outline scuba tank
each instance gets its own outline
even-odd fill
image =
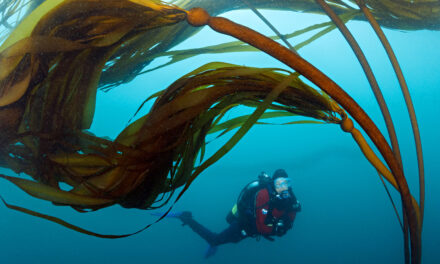
[[[272,186],[272,180],[270,176],[265,172],[261,172],[258,176],[258,180],[253,181],[247,184],[240,193],[238,197],[237,202],[233,207],[226,217],[226,221],[230,224],[234,221],[238,219],[245,220],[245,222],[252,221],[255,217],[254,207],[253,207],[256,194],[263,188],[273,189]]]

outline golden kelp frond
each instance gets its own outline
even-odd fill
[[[94,210],[117,203],[125,207],[133,207],[146,209],[163,205],[166,200],[159,204],[155,203],[160,196],[171,192],[183,185],[187,185],[202,171],[199,167],[195,175],[197,157],[201,156],[206,143],[206,135],[218,131],[228,132],[238,127],[240,132],[234,136],[241,138],[249,128],[261,118],[288,116],[304,116],[330,123],[339,123],[341,120],[336,112],[339,108],[329,97],[313,89],[301,81],[297,74],[291,74],[281,69],[243,67],[222,63],[210,63],[184,76],[176,81],[160,94],[149,113],[125,128],[114,141],[103,139],[86,132],[76,131],[58,131],[43,133],[24,133],[6,148],[8,153],[2,157],[12,169],[32,176],[37,182],[9,177],[3,177],[35,197],[48,200],[60,205],[69,205],[79,210],[90,209]],[[226,112],[238,105],[243,105],[257,109],[260,114],[220,123]],[[221,158],[233,146],[229,146],[215,155],[215,160]],[[60,182],[71,186],[71,190],[65,192],[59,188]],[[276,110],[263,115],[266,109]],[[241,131],[244,126],[247,130]]]
[[[45,2],[32,12],[14,31],[0,48],[0,106],[0,132],[2,136],[0,142],[0,164],[19,172],[25,172],[36,180],[59,189],[58,182],[60,178],[55,171],[39,162],[48,159],[47,155],[56,153],[56,146],[59,145],[69,152],[75,152],[82,139],[72,132],[89,127],[94,115],[95,96],[100,75],[104,66],[111,54],[126,42],[140,34],[151,34],[151,30],[181,21],[186,16],[184,11],[155,2],[147,1],[137,3],[127,0],[115,1],[73,0],[61,1],[56,0]]]
[[[140,35],[152,35],[156,29],[181,21],[185,16],[185,11],[153,1],[110,0],[105,2],[94,0],[56,0],[45,2],[32,12],[14,31],[0,48],[0,108],[16,102],[25,95],[20,104],[24,113],[20,134],[29,131],[48,132],[52,133],[57,130],[88,128],[93,117],[96,89],[103,68],[113,53],[132,39]]]

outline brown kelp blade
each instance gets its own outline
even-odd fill
[[[157,1],[149,1],[139,2],[126,0],[120,1],[107,1],[103,2],[87,0],[55,0],[45,2],[33,11],[11,34],[0,48],[0,62],[2,69],[0,76],[0,106],[12,104],[23,96],[25,92],[32,88],[41,90],[50,85],[58,85],[74,92],[64,91],[67,97],[72,98],[72,105],[78,105],[77,100],[83,101],[78,110],[82,112],[93,113],[94,105],[94,93],[103,68],[108,59],[125,43],[138,36],[180,21],[184,18],[185,14],[182,10],[161,4]],[[72,117],[74,123],[81,122],[85,129],[90,123],[90,114],[83,113],[82,121]],[[80,88],[89,90],[82,92],[88,100],[74,94]],[[64,97],[61,93],[64,89],[58,89],[58,96]],[[94,63],[83,63],[90,60]]]
[[[21,189],[32,196],[41,199],[51,201],[58,204],[73,205],[83,205],[88,206],[105,205],[109,205],[113,203],[113,201],[108,199],[96,198],[78,195],[70,192],[65,191],[49,186],[45,184],[24,179],[20,178],[3,175],[0,174],[0,177],[9,181],[14,184]]]
[[[99,152],[97,156],[110,156],[109,160],[117,162],[122,152],[127,155],[135,155],[136,151],[104,140],[94,137],[88,137],[87,133],[77,131],[89,127],[93,118],[98,81],[104,67],[114,52],[134,38],[140,35],[150,35],[153,31],[181,21],[185,16],[185,12],[177,8],[162,4],[158,1],[148,1],[112,0],[103,2],[88,0],[56,0],[45,2],[24,19],[0,47],[0,62],[2,68],[0,82],[1,121],[6,121],[11,124],[0,124],[2,135],[0,154],[0,161],[17,172],[25,172],[41,184],[59,190],[58,183],[64,182],[72,186],[76,195],[113,200],[114,193],[103,194],[101,189],[113,189],[125,175],[122,169],[112,163],[93,166],[84,166],[72,163],[76,155]],[[54,201],[54,202],[73,205],[80,209],[85,203]],[[94,164],[93,154],[82,158],[85,163]],[[20,117],[12,120],[3,116],[11,111]],[[68,157],[69,162],[61,162],[64,157]],[[83,182],[83,178],[93,177],[87,182]],[[40,162],[47,162],[46,166],[39,166]],[[57,148],[63,149],[64,152],[58,153]]]
[[[180,126],[185,127],[184,123],[191,120],[191,128],[202,128],[207,133],[212,130],[218,130],[215,122],[211,124],[216,116],[224,114],[223,109],[239,104],[250,105],[249,102],[254,102],[257,108],[263,103],[264,96],[270,92],[282,79],[286,75],[276,72],[284,70],[276,69],[262,69],[246,67],[238,67],[234,65],[222,63],[211,63],[201,67],[178,80],[162,93],[146,119],[138,119],[146,126],[153,128],[158,127],[148,122],[160,123],[160,128],[156,128],[154,133],[131,133],[116,140],[121,143],[134,145],[142,141],[152,140],[155,134],[170,131]],[[315,118],[329,122],[338,122],[336,117],[332,113],[332,105],[327,97],[305,85],[296,75],[294,79],[277,101],[286,107],[284,116],[294,116],[301,115]],[[206,103],[211,106],[203,109],[207,113],[200,112],[198,116],[194,115],[173,115],[175,111],[179,112],[192,113],[188,110]],[[190,179],[192,180],[199,174],[189,171],[176,177],[177,188]],[[244,135],[243,130],[234,138],[234,144],[230,143],[224,149],[228,150]],[[220,127],[227,129],[238,124],[241,120]],[[222,150],[213,160],[217,160],[228,152]],[[256,122],[257,118],[246,124],[247,129]],[[281,113],[274,113],[271,117],[281,117]],[[193,155],[191,159],[192,166],[194,166],[195,156]],[[180,95],[173,95],[172,91],[178,91]],[[136,121],[132,126],[141,127]],[[173,100],[165,99],[170,96]],[[202,144],[199,149],[204,149]],[[211,125],[206,128],[206,124]],[[323,113],[327,111],[328,115]],[[242,121],[241,128],[244,125]]]
[[[33,216],[43,219],[47,220],[60,225],[77,232],[88,235],[101,238],[110,239],[115,239],[122,238],[134,235],[139,233],[147,229],[147,228],[163,219],[167,215],[165,214],[154,222],[132,233],[124,234],[120,235],[102,234],[90,231],[72,224],[65,221],[59,218],[52,216],[44,214],[22,207],[10,204],[5,201],[1,195],[0,198],[4,205],[10,209],[24,213]]]
[[[28,15],[0,47],[0,61],[2,68],[0,82],[0,102],[4,107],[0,109],[2,121],[11,122],[0,127],[3,136],[0,149],[1,161],[6,163],[17,172],[25,172],[35,179],[58,189],[57,181],[69,183],[77,193],[89,197],[104,197],[112,199],[111,195],[102,195],[99,188],[110,188],[118,184],[119,178],[125,175],[113,165],[89,167],[62,164],[56,159],[66,154],[72,160],[72,155],[96,151],[95,146],[106,145],[107,149],[100,149],[100,155],[113,155],[117,160],[121,151],[131,154],[134,150],[120,149],[121,145],[108,147],[108,143],[93,137],[90,141],[85,133],[77,130],[88,128],[93,120],[97,87],[102,71],[112,54],[132,39],[140,35],[150,35],[153,31],[181,21],[185,16],[185,12],[177,8],[162,4],[158,1],[148,1],[112,0],[103,2],[88,0],[55,0],[45,2]],[[18,122],[2,117],[5,111],[11,112],[12,103],[14,108],[14,114],[21,114]],[[84,184],[80,178],[85,178],[100,175],[99,187],[93,180]],[[43,168],[37,164],[43,160],[51,164]],[[67,153],[57,153],[57,147],[61,147]],[[92,162],[92,158],[88,155],[84,162]],[[72,177],[56,177],[64,174],[72,175]],[[64,168],[68,167],[67,171],[58,172]]]
[[[143,209],[156,208],[164,205],[171,198],[164,199],[160,205],[155,204],[165,193],[172,192],[179,187],[185,185],[187,189],[196,176],[214,160],[218,160],[242,138],[247,130],[261,118],[296,117],[303,116],[329,123],[339,123],[340,119],[334,111],[334,103],[328,96],[317,91],[302,82],[298,75],[277,68],[258,68],[244,67],[223,63],[210,63],[195,70],[177,80],[165,90],[159,94],[150,112],[134,122],[120,133],[114,141],[97,137],[90,133],[68,131],[60,137],[60,131],[41,133],[29,133],[16,140],[24,144],[10,144],[7,149],[12,153],[8,157],[9,164],[14,164],[14,170],[28,172],[36,181],[32,181],[8,176],[2,176],[37,198],[48,200],[60,205],[68,205],[80,211],[88,209],[97,210],[117,203],[125,207],[134,207]],[[202,156],[208,134],[214,131],[231,130],[238,127],[239,132],[212,158],[204,165],[197,166],[197,159]],[[256,114],[227,122],[219,123],[228,111],[240,105],[255,108]],[[53,140],[49,148],[38,148],[35,140],[45,141],[45,147],[50,143],[49,138]],[[70,185],[71,189],[67,191],[59,190],[59,183]],[[78,231],[78,228],[67,225],[60,219],[53,221]],[[23,151],[29,145],[35,147],[37,151]],[[34,212],[30,214],[49,219],[49,217]],[[263,115],[265,109],[272,111]]]
[[[186,191],[197,176],[207,168],[219,160],[231,150],[260,118],[273,101],[277,98],[280,94],[293,80],[295,76],[293,74],[286,77],[283,81],[273,88],[259,106],[255,110],[246,120],[234,135],[215,153],[203,163],[199,166],[196,169],[188,180],[182,191],[179,194],[176,199],[176,203],[180,198]]]
[[[233,130],[242,126],[250,117],[250,115],[245,115],[237,117],[230,119],[215,126],[209,130],[208,134],[215,133],[221,131],[221,133],[216,137],[219,137]],[[263,119],[267,119],[285,117],[296,117],[299,115],[288,112],[278,111],[271,112],[266,112],[262,114],[259,118],[259,120]],[[297,124],[325,124],[321,121],[309,120],[299,120],[297,121],[293,121],[289,122],[281,123],[281,125]],[[254,124],[276,125],[276,123],[271,123],[258,121]]]

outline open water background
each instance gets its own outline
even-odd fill
[[[220,231],[226,227],[225,216],[234,204],[241,189],[262,171],[272,174],[276,168],[285,168],[291,178],[294,190],[304,209],[298,214],[293,230],[275,242],[246,239],[240,243],[221,246],[215,256],[207,260],[203,257],[208,245],[187,227],[182,227],[176,219],[165,219],[140,234],[125,239],[107,240],[86,236],[49,222],[16,212],[0,205],[0,262],[9,264],[32,263],[238,263],[265,263],[272,262],[313,264],[321,263],[403,263],[403,236],[389,200],[375,170],[366,160],[351,137],[335,125],[297,125],[255,126],[230,153],[199,176],[184,196],[174,207],[174,211],[191,210],[195,218],[214,231]],[[440,188],[438,146],[440,106],[440,32],[423,31],[407,32],[384,29],[394,49],[407,80],[416,110],[421,132],[425,161],[426,183],[426,205],[423,235],[423,263],[440,263]],[[199,66],[211,61],[219,61],[258,67],[286,67],[267,55],[255,51],[241,54],[202,55],[138,77],[133,81],[108,93],[99,92],[96,113],[92,131],[101,136],[115,137],[125,126],[143,100],[157,90],[165,88],[176,79]],[[418,198],[418,181],[415,151],[410,125],[398,84],[384,51],[369,25],[364,22],[351,22],[347,24],[364,50],[385,96],[395,123],[405,167],[405,173],[414,196]],[[360,66],[351,50],[339,32],[335,30],[302,49],[299,53],[333,79],[357,100],[384,132],[385,127],[377,105]],[[67,207],[59,207],[35,199],[3,180],[0,184],[0,193],[8,202],[60,217],[70,222],[97,232],[118,234],[132,232],[157,219],[150,212],[116,206],[87,214],[81,214]],[[323,16],[286,12],[264,11],[265,16],[283,33],[289,33],[315,23],[329,20]],[[220,43],[233,40],[206,28],[174,49],[180,49]],[[249,26],[267,35],[273,34],[254,14],[244,11],[236,11],[223,15],[235,21]],[[208,145],[208,154],[212,154],[225,141],[218,140]],[[397,192],[392,190],[395,201],[399,204]],[[6,169],[0,169],[1,173],[15,175]],[[235,114],[249,113],[246,108]],[[300,39],[296,37],[291,43],[298,43]]]

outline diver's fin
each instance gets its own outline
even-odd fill
[[[215,246],[209,245],[209,246],[205,253],[205,258],[209,258],[213,256],[217,251],[217,246]]]
[[[178,211],[176,212],[170,212],[164,217],[169,218],[177,218],[181,220],[182,221],[182,225],[186,225],[188,221],[192,220],[192,213],[189,211]],[[166,212],[154,212],[149,214],[156,216],[162,217],[165,213]]]
[[[164,217],[169,218],[178,218],[185,212],[181,212],[177,211],[179,212],[168,212],[168,214]],[[151,215],[161,217],[165,214],[166,214],[166,212],[162,212],[162,211],[160,212],[153,212],[149,214]]]

